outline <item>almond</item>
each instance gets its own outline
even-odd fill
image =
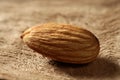
[[[99,52],[100,48],[99,42],[95,35],[89,31],[85,29],[78,27],[66,24],[48,23],[44,24],[42,24],[39,26],[32,27],[25,31],[21,36],[21,37],[26,44],[32,49],[36,51],[44,56],[45,56],[51,59],[62,62],[69,63],[80,64],[87,63],[91,62],[95,60]]]

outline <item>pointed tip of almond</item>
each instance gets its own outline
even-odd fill
[[[30,33],[31,32],[31,28],[28,29],[20,35],[20,38],[23,39],[25,35]]]
[[[20,34],[20,38],[23,39],[23,35],[24,37],[23,33],[21,36]]]

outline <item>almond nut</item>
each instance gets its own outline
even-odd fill
[[[45,56],[54,60],[67,63],[71,63],[80,64],[87,63],[91,62],[95,60],[99,52],[100,48],[99,42],[95,35],[93,34],[89,31],[82,28],[70,25],[64,24],[51,23],[48,23],[37,26],[30,28],[24,32],[21,36],[21,37],[26,44],[32,49],[36,51],[44,56]]]

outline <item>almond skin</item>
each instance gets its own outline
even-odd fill
[[[51,23],[47,23],[45,24],[41,24],[40,26],[36,26],[28,29],[21,35],[21,37],[26,44],[32,49],[36,51],[44,56],[45,56],[51,59],[62,62],[69,63],[80,64],[87,63],[91,62],[95,60],[99,52],[100,48],[99,42],[95,35],[93,34],[89,31],[82,28],[70,25],[64,24]]]

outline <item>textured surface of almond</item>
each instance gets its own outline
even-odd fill
[[[39,26],[33,27],[25,31],[21,36],[23,40],[29,47],[38,52],[44,56],[45,56],[57,61],[70,63],[74,63],[78,64],[83,63],[87,63],[93,61],[97,56],[99,52],[100,47],[99,46],[99,42],[97,38],[90,32],[84,29],[70,25],[65,24],[47,23]]]

